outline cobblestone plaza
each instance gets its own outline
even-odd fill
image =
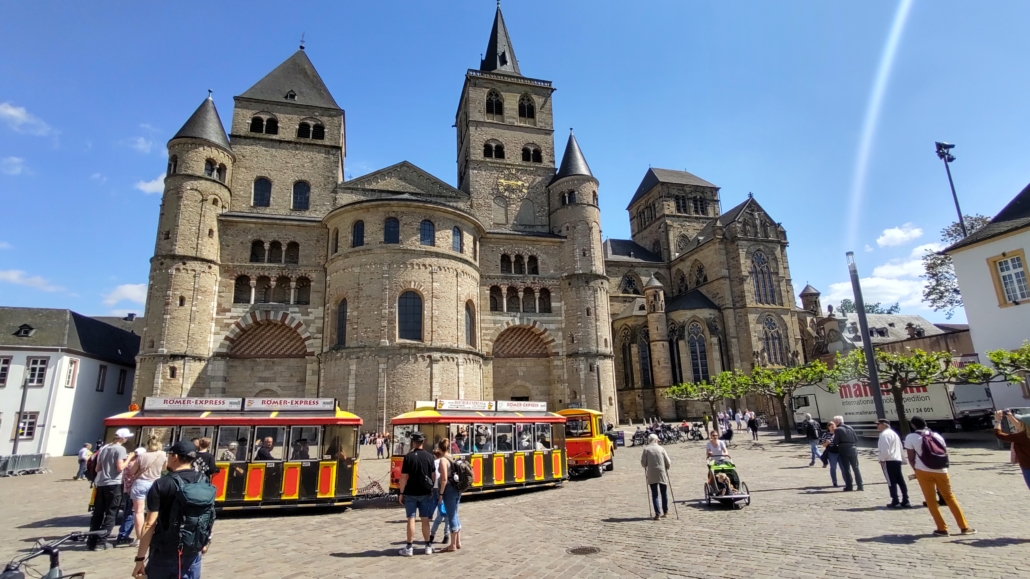
[[[807,445],[779,443],[779,437],[764,432],[759,443],[739,440],[731,450],[743,479],[752,490],[753,504],[740,510],[708,509],[703,505],[704,449],[700,442],[667,446],[673,465],[671,474],[680,517],[651,522],[637,447],[617,449],[615,470],[598,479],[575,480],[558,489],[467,499],[460,508],[464,548],[460,553],[402,558],[396,554],[404,539],[403,511],[397,506],[285,514],[280,511],[225,515],[216,523],[214,543],[203,564],[206,578],[453,577],[457,572],[467,577],[749,577],[754,579],[800,577],[1030,577],[1027,555],[1030,535],[1022,518],[1028,492],[1016,466],[1007,464],[1008,452],[991,447],[953,448],[952,482],[971,525],[980,531],[975,535],[932,538],[933,523],[925,507],[902,512],[885,509],[889,496],[872,449],[862,449],[861,462],[866,492],[842,493],[830,487],[826,469],[807,466]],[[75,469],[74,457],[53,458],[49,474],[0,479],[4,515],[0,531],[0,559],[7,560],[30,547],[33,540],[88,528],[88,484],[69,480]],[[89,579],[129,578],[135,549],[123,547],[90,553],[74,544],[61,553],[64,572],[86,571]],[[360,484],[387,479],[388,461],[363,458]],[[587,556],[568,554],[569,548],[598,547],[601,552]],[[913,480],[913,503],[922,502]],[[374,448],[365,447],[362,455],[374,458]],[[37,559],[37,569],[46,569],[45,559]]]

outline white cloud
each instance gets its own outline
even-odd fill
[[[922,259],[927,252],[938,252],[944,249],[946,245],[936,242],[926,244],[920,245],[913,249],[910,255],[911,258],[915,258]]]
[[[123,284],[118,286],[108,294],[104,295],[103,303],[108,306],[113,306],[122,301],[127,301],[144,304],[146,300],[147,284]]]
[[[13,248],[13,246],[9,243],[5,241],[0,241],[0,250],[14,249]]]
[[[163,191],[164,185],[165,174],[161,173],[158,177],[151,181],[139,181],[133,186],[137,189],[147,194],[161,193]]]
[[[127,140],[130,147],[139,152],[146,154],[150,153],[153,145],[153,141],[145,139],[144,137],[134,137]]]
[[[0,270],[0,282],[5,282],[30,287],[48,292],[54,292],[63,290],[64,288],[52,284],[40,276],[28,276],[25,271],[17,270]]]
[[[925,270],[920,259],[914,259],[910,260],[892,260],[886,264],[875,267],[872,274],[875,277],[890,278],[913,277],[917,277],[923,274]]]
[[[12,130],[22,133],[39,136],[43,136],[56,133],[48,124],[31,114],[23,107],[14,106],[9,102],[0,103],[0,116]]]
[[[906,223],[901,226],[884,230],[882,234],[876,241],[879,247],[890,247],[903,245],[918,238],[923,235],[923,230],[919,228],[914,227],[912,223]]]
[[[864,247],[864,251],[866,252],[870,252],[874,251],[874,247],[873,249],[870,245],[866,244]]]
[[[908,308],[926,308],[922,304],[922,292],[924,284],[924,280],[892,279],[874,276],[860,279],[865,304],[878,303],[889,305],[899,302],[903,312]],[[851,283],[847,282],[831,283],[827,301],[835,306],[843,299],[854,299]]]
[[[14,157],[6,157],[0,161],[0,172],[10,175],[18,175],[27,172],[24,158]]]
[[[149,124],[145,123],[139,125],[140,127],[141,128],[149,132],[153,133],[160,132],[160,129],[157,128]]]
[[[108,178],[100,173],[93,173],[90,178],[93,180],[97,181],[101,184],[102,184],[106,183],[107,179]]]

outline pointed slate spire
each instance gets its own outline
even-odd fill
[[[816,289],[809,284],[807,284],[800,294],[802,297],[811,295],[818,296],[822,294]]]
[[[512,74],[521,76],[521,74],[509,35],[505,25],[499,1],[498,1],[496,14],[485,55],[481,62],[480,70],[486,72],[496,72]]]
[[[552,179],[552,183],[567,176],[577,175],[593,177],[592,173],[579,146],[571,129],[570,134],[560,167],[554,178]]]
[[[226,150],[231,151],[230,144],[212,98],[210,90],[209,95],[201,104],[178,132],[173,136],[172,140],[180,138],[193,138],[206,140]]]
[[[302,47],[240,96],[240,97],[273,102],[306,105],[341,110]]]

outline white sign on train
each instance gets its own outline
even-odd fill
[[[243,398],[202,398],[154,397],[145,397],[143,406],[143,410],[185,410],[208,411],[240,411],[243,404]]]
[[[547,403],[539,401],[513,401],[497,400],[497,411],[529,412],[547,412]]]
[[[495,411],[495,402],[491,400],[436,400],[436,410],[450,410],[473,411]]]
[[[312,410],[330,411],[335,409],[335,398],[246,398],[244,406],[244,411],[278,411],[301,410],[311,411]]]

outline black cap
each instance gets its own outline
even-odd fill
[[[172,445],[168,450],[168,454],[173,454],[181,457],[194,458],[196,457],[197,448],[190,440],[180,440]]]
[[[423,433],[419,431],[415,431],[410,434],[410,440],[413,442],[421,442],[425,440],[425,437]]]

